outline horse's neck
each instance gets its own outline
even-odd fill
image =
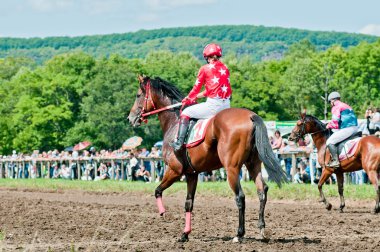
[[[318,151],[318,152],[323,148],[325,147],[326,143],[326,138],[323,133],[324,132],[322,132],[312,135],[312,138],[315,145]]]
[[[178,123],[178,119],[179,119],[176,112],[171,109],[169,110],[163,111],[158,114],[158,118],[160,122],[160,125],[164,135],[165,135],[165,133]],[[165,99],[165,102],[161,102],[157,103],[157,109],[164,108],[164,107],[172,105],[172,104]]]

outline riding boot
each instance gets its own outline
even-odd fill
[[[170,143],[170,147],[171,145],[174,149],[174,151],[178,151],[181,150],[182,147],[185,139],[188,128],[189,122],[189,118],[187,117],[181,117],[181,118],[178,131],[178,136],[175,142]]]
[[[327,165],[328,167],[337,168],[340,166],[338,155],[338,147],[334,144],[329,144],[327,147],[329,148],[331,156],[331,160],[330,161]]]

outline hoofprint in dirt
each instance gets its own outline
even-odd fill
[[[168,213],[164,218],[158,215],[153,194],[133,193],[103,193],[76,191],[64,191],[56,192],[0,189],[1,204],[0,209],[0,230],[2,239],[0,246],[2,251],[24,250],[31,251],[46,251],[50,249],[54,251],[117,251],[121,250],[136,251],[176,251],[180,250],[203,251],[282,251],[322,251],[338,251],[343,249],[347,251],[380,251],[380,216],[371,214],[372,201],[357,201],[347,200],[345,212],[341,214],[337,209],[339,205],[338,200],[332,201],[335,207],[331,212],[327,212],[322,204],[312,201],[301,201],[269,200],[266,211],[266,224],[272,235],[269,241],[260,240],[259,231],[256,227],[258,214],[258,200],[247,199],[246,216],[246,235],[240,244],[232,242],[238,226],[238,212],[233,198],[197,196],[195,201],[192,236],[188,243],[178,243],[184,224],[184,195],[178,193],[164,198]]]

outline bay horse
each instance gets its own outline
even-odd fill
[[[260,203],[258,226],[261,235],[265,239],[265,229],[264,213],[267,197],[268,187],[262,178],[261,163],[263,162],[270,178],[274,180],[279,186],[286,181],[286,176],[272,151],[264,122],[258,115],[248,109],[232,108],[221,111],[211,119],[206,130],[204,141],[197,146],[186,150],[186,148],[178,152],[174,152],[173,148],[168,144],[175,139],[179,120],[179,109],[174,109],[175,105],[182,101],[183,97],[177,88],[172,84],[158,77],[152,78],[139,76],[139,86],[134,104],[128,118],[133,127],[140,126],[147,116],[157,112],[160,125],[163,131],[163,158],[167,169],[161,182],[155,190],[156,203],[161,216],[166,212],[161,198],[164,191],[185,174],[187,185],[187,195],[185,205],[185,227],[179,242],[186,242],[191,231],[191,216],[198,178],[198,173],[215,170],[224,167],[227,172],[228,183],[234,193],[239,215],[239,223],[237,235],[233,240],[235,242],[240,241],[245,233],[245,197],[240,184],[239,173],[243,164],[245,164],[251,177],[255,182]]]
[[[333,168],[326,166],[326,142],[331,133],[329,129],[327,129],[325,124],[320,121],[315,117],[301,112],[301,119],[297,121],[296,125],[293,129],[289,137],[289,141],[298,141],[298,139],[303,138],[305,134],[310,134],[318,150],[318,161],[322,168],[322,173],[318,185],[320,196],[320,202],[324,203],[327,210],[331,210],[332,206],[325,197],[323,192],[322,187],[326,180],[335,172],[337,178],[338,190],[340,197],[340,210],[342,213],[345,206],[345,202],[343,194],[343,181],[344,183],[343,173],[356,171],[364,169],[368,176],[370,181],[374,187],[376,192],[376,202],[374,210],[374,213],[380,213],[380,186],[378,182],[378,174],[380,170],[380,139],[374,136],[370,136],[364,137],[359,141],[357,149],[353,156],[341,161],[339,168]]]

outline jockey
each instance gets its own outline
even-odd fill
[[[207,44],[203,51],[203,55],[208,64],[204,65],[200,69],[194,86],[188,95],[181,101],[185,105],[191,105],[199,98],[207,97],[206,103],[205,102],[188,107],[181,113],[177,140],[170,144],[176,152],[181,149],[187,132],[190,118],[203,119],[210,118],[220,111],[224,109],[230,108],[230,99],[232,92],[229,78],[230,74],[228,68],[219,60],[222,55],[222,48],[217,44]],[[203,85],[205,86],[205,91],[200,92]]]
[[[331,154],[331,160],[327,166],[332,167],[339,167],[338,150],[336,144],[340,142],[354,134],[358,129],[358,121],[356,116],[354,112],[350,106],[340,101],[340,94],[337,92],[333,92],[329,94],[328,99],[332,107],[332,120],[327,124],[326,128],[335,130],[333,134],[327,139],[326,145],[329,149]]]

